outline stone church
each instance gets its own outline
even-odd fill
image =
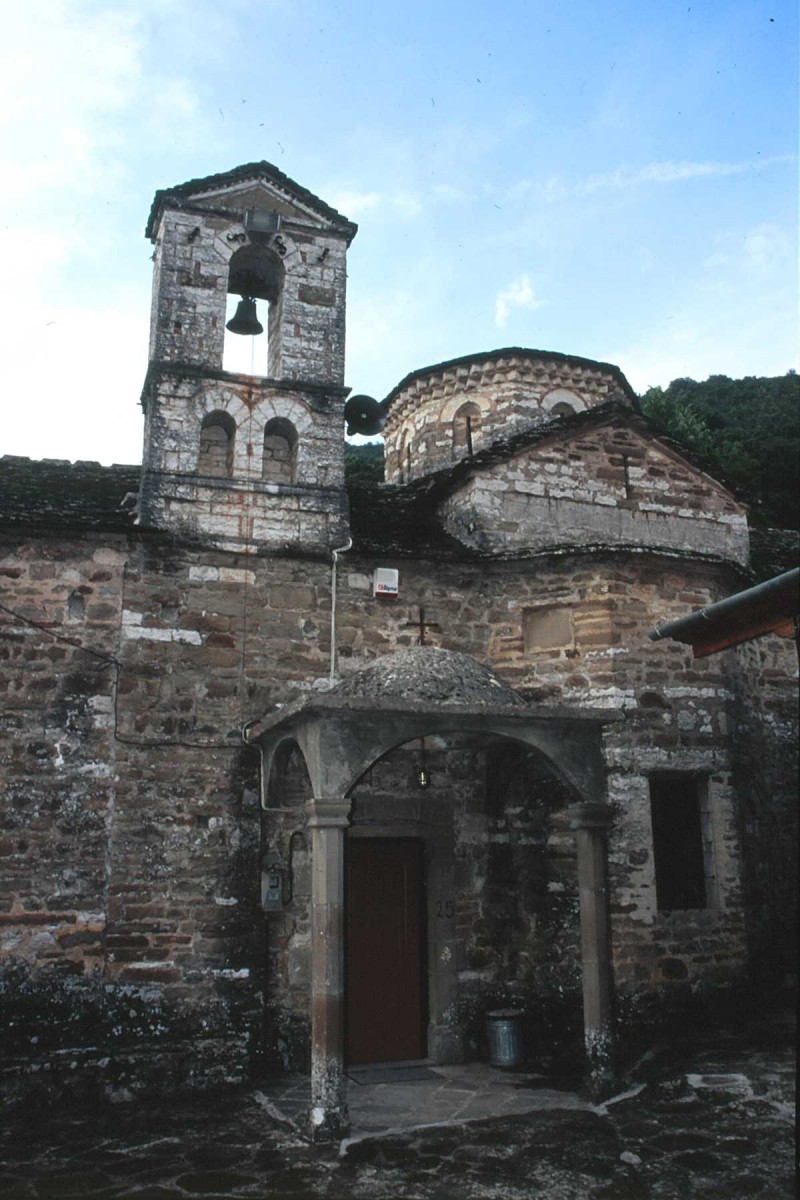
[[[629,1035],[667,1011],[691,1012],[755,976],[783,981],[791,966],[791,837],[796,655],[791,641],[772,635],[700,660],[675,641],[650,642],[647,632],[773,574],[736,494],[648,425],[620,368],[574,355],[510,347],[412,370],[382,402],[349,399],[344,373],[346,256],[357,226],[265,161],[157,192],[145,230],[155,253],[142,467],[4,458],[0,463],[0,685],[3,701],[0,927],[4,1097],[82,1087],[115,1099],[161,1089],[242,1083],[272,1071],[311,1073],[313,1132],[323,1138],[347,1128],[342,1075],[349,1064],[485,1058],[487,1012],[518,1011],[527,1055],[578,1052],[595,1083],[609,1077]],[[384,429],[386,483],[345,483],[345,408],[354,428]],[[224,341],[263,323],[269,365],[259,376],[223,370]],[[242,299],[231,330],[225,326],[229,293]]]

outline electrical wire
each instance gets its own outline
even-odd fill
[[[124,664],[114,656],[83,645],[74,639],[67,637],[44,624],[27,617],[0,602],[0,609],[19,621],[44,633],[55,640],[68,644],[78,651],[89,655],[114,668],[113,695],[114,728],[113,735],[115,741],[125,745],[152,749],[175,746],[195,749],[221,749],[239,751],[242,742],[202,740],[192,741],[180,738],[146,739],[132,738],[119,732],[119,713],[118,709],[120,677]],[[237,729],[236,734],[238,739],[240,733]]]

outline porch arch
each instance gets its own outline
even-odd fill
[[[247,739],[260,745],[263,763],[262,779],[268,779],[276,753],[289,736],[297,742],[307,763],[313,794],[306,807],[312,862],[312,1136],[321,1139],[339,1136],[348,1123],[344,1097],[344,952],[343,943],[345,834],[351,820],[352,792],[359,778],[392,748],[421,737],[456,732],[509,739],[535,749],[581,800],[569,809],[577,844],[580,903],[585,1043],[591,1074],[600,1088],[611,1067],[610,965],[607,909],[605,836],[612,816],[606,800],[604,763],[601,742],[602,729],[615,715],[591,710],[534,708],[483,665],[457,652],[421,647],[381,658],[327,693],[308,696],[250,725]]]

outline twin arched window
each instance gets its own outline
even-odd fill
[[[232,477],[236,425],[228,413],[218,411],[205,416],[201,427],[197,469],[199,475],[223,478]],[[297,433],[293,423],[283,418],[273,418],[265,425],[262,461],[262,480],[280,484],[291,484],[295,482],[297,450]]]

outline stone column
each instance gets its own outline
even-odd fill
[[[315,798],[306,803],[307,825],[311,835],[312,996],[311,1101],[310,1122],[312,1139],[318,1141],[334,1140],[346,1134],[349,1128],[344,1071],[344,836],[349,822],[350,804],[348,800]]]
[[[598,1096],[614,1081],[614,1053],[611,996],[610,938],[607,887],[607,861],[606,834],[612,819],[611,807],[601,802],[572,805],[568,811],[576,834],[580,904],[584,1021],[584,1036],[592,1090]]]

